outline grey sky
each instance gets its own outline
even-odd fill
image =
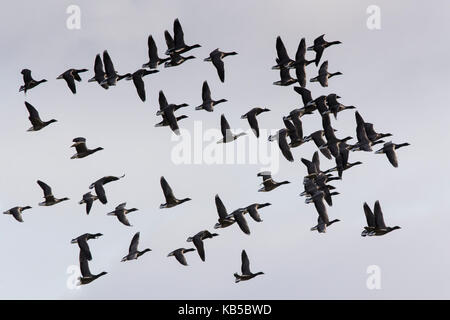
[[[251,1],[202,1],[107,1],[42,1],[23,4],[11,2],[0,11],[2,76],[0,80],[2,101],[0,202],[3,211],[17,205],[33,205],[33,209],[25,212],[22,225],[8,216],[0,216],[0,251],[2,255],[0,298],[67,299],[222,299],[450,298],[448,236],[450,188],[445,174],[450,168],[448,158],[448,78],[450,46],[444,41],[450,22],[443,16],[450,8],[448,1],[435,1],[433,6],[422,1]],[[343,44],[326,49],[322,60],[329,60],[329,71],[341,71],[344,75],[331,79],[329,88],[322,88],[316,83],[307,83],[314,96],[336,92],[344,104],[357,106],[363,118],[382,132],[391,132],[395,143],[410,142],[411,146],[398,151],[399,169],[392,168],[385,156],[359,152],[351,154],[351,160],[365,163],[344,173],[343,181],[332,182],[341,194],[335,197],[329,216],[341,219],[323,235],[308,230],[316,223],[317,212],[300,197],[305,169],[299,158],[310,158],[316,148],[312,143],[293,149],[295,163],[280,158],[280,170],[273,178],[293,182],[270,193],[257,193],[261,181],[256,176],[260,165],[174,165],[170,158],[173,145],[169,128],[155,128],[158,90],[164,90],[169,102],[190,104],[182,113],[190,116],[179,125],[191,131],[194,120],[201,120],[204,128],[219,128],[221,112],[225,114],[232,128],[247,130],[249,124],[239,117],[254,106],[267,106],[273,111],[260,116],[260,128],[275,129],[282,127],[282,117],[302,101],[292,88],[271,85],[280,75],[269,68],[274,64],[276,36],[281,36],[292,58],[302,36],[309,43],[325,32],[327,40],[341,40]],[[164,29],[171,31],[174,18],[181,20],[187,44],[199,43],[203,46],[188,53],[198,57],[176,68],[164,69],[145,78],[147,102],[141,103],[131,82],[124,81],[107,91],[87,81],[92,75],[95,55],[107,49],[119,73],[133,72],[147,61],[147,36],[152,33],[162,56],[165,49]],[[273,206],[260,210],[264,223],[249,221],[251,236],[245,235],[235,226],[219,231],[220,236],[206,242],[206,263],[201,262],[196,252],[186,255],[190,266],[185,268],[166,254],[179,247],[187,247],[186,238],[205,228],[211,230],[217,218],[213,197],[218,192],[229,211],[256,202],[271,202]],[[78,264],[78,247],[69,243],[72,238],[86,232],[101,232],[105,236],[90,242],[93,260],[90,264],[91,272],[109,271],[106,276],[78,290],[67,290],[67,266]],[[402,229],[383,237],[363,238],[359,235],[365,223],[362,207],[364,201],[372,203],[379,198],[388,225],[402,225]],[[95,204],[89,217],[78,203],[89,184],[104,175],[126,175],[125,179],[107,185],[108,205]],[[240,53],[225,60],[226,82],[221,84],[212,65],[201,60],[216,48]],[[190,197],[194,200],[173,209],[159,210],[164,201],[158,178],[164,174],[178,198]],[[24,99],[34,105],[44,119],[56,118],[60,121],[39,132],[30,133]],[[234,284],[233,272],[240,271],[240,250],[247,249],[253,272],[262,271],[266,274],[248,282]],[[90,147],[103,146],[105,150],[85,159],[70,160],[72,138],[84,135]],[[209,81],[213,97],[229,99],[212,113],[193,111],[201,102],[202,81]],[[154,250],[134,262],[121,263],[134,232],[141,231],[141,246]],[[63,80],[55,80],[60,73],[71,67],[89,69],[73,96]],[[57,197],[69,196],[72,200],[47,208],[37,207],[43,195],[35,180],[48,182]],[[140,210],[130,214],[131,229],[105,214],[124,201]],[[354,112],[345,111],[332,123],[340,136],[355,135]],[[26,94],[18,93],[22,68],[31,68],[34,78],[50,80]],[[373,3],[381,7],[381,30],[372,31],[366,28],[366,8]],[[81,30],[66,29],[66,7],[72,3],[81,7]],[[378,264],[382,272],[381,290],[366,289],[366,267]],[[322,127],[318,114],[303,118],[305,135]],[[316,75],[317,67],[307,66],[307,79]],[[321,157],[323,169],[335,164]]]

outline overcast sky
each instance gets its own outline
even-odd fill
[[[0,298],[9,299],[332,299],[450,298],[448,234],[449,215],[448,142],[450,47],[445,40],[450,24],[443,14],[450,10],[448,1],[435,1],[432,6],[422,1],[237,1],[217,2],[199,1],[120,1],[67,1],[11,2],[0,11],[2,49],[1,106],[1,158],[0,201],[2,212],[17,205],[34,207],[24,213],[24,223],[19,223],[9,216],[1,216],[0,231],[1,273]],[[360,152],[351,154],[351,160],[365,163],[344,173],[343,181],[332,181],[339,194],[328,212],[331,219],[341,219],[324,234],[308,231],[318,220],[314,206],[304,204],[302,180],[307,171],[299,159],[311,157],[316,148],[312,142],[292,150],[296,161],[290,163],[280,156],[275,180],[288,180],[292,182],[269,193],[258,193],[260,164],[192,164],[176,165],[170,157],[175,144],[168,128],[155,128],[158,92],[163,89],[169,102],[190,104],[177,113],[190,116],[179,125],[193,134],[194,121],[200,121],[204,129],[219,128],[222,112],[235,130],[248,130],[248,123],[239,117],[256,105],[273,110],[258,117],[261,129],[281,129],[283,116],[303,103],[291,87],[272,86],[280,74],[271,69],[275,58],[275,39],[280,34],[292,58],[302,36],[309,45],[323,33],[327,40],[340,40],[343,44],[326,49],[322,61],[329,60],[329,71],[341,71],[344,75],[331,79],[329,88],[307,82],[314,97],[335,92],[346,105],[356,105],[363,118],[381,132],[390,132],[394,143],[412,143],[398,151],[399,168],[392,167],[385,156]],[[119,73],[133,72],[147,61],[147,35],[153,34],[161,56],[166,49],[163,33],[166,29],[172,33],[173,19],[180,18],[187,44],[201,43],[202,47],[188,52],[198,58],[146,77],[147,102],[140,102],[132,82],[122,81],[107,91],[87,80],[93,76],[94,55],[107,49]],[[165,256],[175,248],[192,246],[185,239],[203,229],[212,230],[217,220],[214,194],[219,194],[229,211],[257,202],[273,204],[261,210],[262,224],[248,219],[251,235],[244,235],[236,225],[218,231],[219,237],[205,241],[206,262],[201,261],[196,252],[187,254],[188,268]],[[92,273],[107,271],[107,275],[78,290],[67,289],[67,267],[78,264],[78,247],[69,240],[85,232],[105,234],[89,243],[93,256],[90,266]],[[362,238],[360,234],[366,223],[362,207],[364,200],[372,205],[377,198],[381,202],[386,224],[403,228],[383,237]],[[89,217],[78,202],[93,181],[106,175],[125,175],[124,179],[107,185],[108,205],[95,203]],[[221,83],[212,65],[203,61],[214,48],[240,53],[225,59],[226,81]],[[164,174],[178,198],[189,197],[193,200],[175,208],[159,210],[164,198],[158,180]],[[212,113],[193,110],[201,101],[202,81],[208,80],[214,98],[229,99]],[[59,121],[39,132],[25,132],[30,126],[24,100],[36,106],[44,120],[55,118]],[[241,270],[240,250],[246,249],[253,272],[264,271],[265,275],[235,285],[233,273]],[[57,76],[68,68],[88,68],[75,96]],[[72,138],[86,136],[89,147],[103,146],[104,150],[84,159],[73,160]],[[136,261],[121,263],[134,232],[141,231],[140,247],[153,249]],[[355,136],[354,111],[344,111],[333,124],[339,137]],[[37,207],[43,195],[35,180],[40,179],[52,186],[55,196],[72,199],[52,207]],[[131,229],[105,214],[121,202],[140,209],[130,214]],[[48,82],[29,91],[26,96],[19,92],[22,68],[30,68],[35,79],[47,78]],[[381,8],[381,31],[366,28],[367,6],[374,4]],[[73,3],[81,8],[81,30],[68,30],[66,8]],[[368,290],[366,267],[377,264],[381,270],[381,290]],[[316,114],[303,118],[305,135],[321,128],[320,117]],[[318,74],[316,66],[307,66],[308,79]],[[334,167],[334,162],[321,157],[322,168]]]

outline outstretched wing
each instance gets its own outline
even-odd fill
[[[374,210],[375,220],[375,224],[377,229],[386,229],[386,226],[384,220],[383,215],[379,201],[377,200],[375,203]]]
[[[219,54],[217,54],[212,56],[212,62],[215,67],[217,70],[218,75],[222,83],[223,81],[224,83],[225,77],[224,64]]]
[[[224,218],[228,215],[225,207],[218,194],[217,196],[216,194],[215,198],[215,202],[217,210],[219,217],[223,219]]]
[[[202,91],[202,99],[205,103],[206,102],[211,100],[211,92],[208,84],[207,81],[205,81],[203,82]]]
[[[363,206],[364,211],[366,218],[368,227],[375,227],[376,223],[375,222],[375,217],[372,211],[366,202],[365,202]]]
[[[129,252],[130,254],[134,253],[138,251],[138,247],[140,235],[140,232],[137,232],[133,237],[129,248]]]
[[[165,178],[162,176],[160,179],[160,183],[165,197],[166,199],[166,201],[170,201],[170,200],[175,198],[175,197],[171,188]]]
[[[175,46],[176,48],[180,48],[185,46],[184,38],[184,34],[180,23],[178,19],[179,18],[175,19],[173,29],[174,27],[174,36]]]
[[[241,266],[241,271],[243,275],[247,275],[251,274],[250,267],[250,263],[247,255],[245,250],[243,250],[241,254],[242,265]]]

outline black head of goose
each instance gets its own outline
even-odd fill
[[[263,275],[265,273],[263,272],[252,273],[250,270],[250,262],[245,250],[242,250],[241,257],[241,263],[242,261],[241,268],[241,273],[243,274],[239,275],[236,271],[234,274],[235,279],[235,283],[237,283],[241,281],[246,281],[251,279],[259,275]]]
[[[78,159],[86,157],[98,151],[105,150],[101,147],[98,147],[94,149],[88,149],[86,145],[86,139],[83,137],[76,137],[78,138],[74,138],[72,142],[75,142],[70,146],[75,148],[76,150],[76,154],[75,154],[70,158],[73,159]]]
[[[27,69],[23,69],[21,72],[21,73],[23,76],[24,85],[23,85],[19,88],[19,92],[24,91],[25,95],[27,91],[33,88],[42,83],[47,82],[46,78],[38,81],[33,79],[31,75],[31,70]]]
[[[22,206],[17,206],[3,212],[4,214],[8,214],[13,216],[17,221],[22,222],[23,222],[22,213],[25,209],[26,210],[33,208],[30,206],[26,206],[20,207]]]
[[[32,132],[33,131],[38,131],[44,128],[50,124],[58,121],[56,119],[52,119],[48,121],[42,121],[40,117],[39,113],[34,106],[33,106],[29,103],[25,101],[25,105],[29,113],[29,118],[28,118],[32,125],[33,126],[26,131]]]
[[[314,40],[314,42],[313,46],[308,47],[307,50],[312,50],[316,52],[315,63],[317,67],[319,63],[323,53],[324,49],[330,46],[343,43],[340,41],[335,41],[329,42],[325,40],[324,39],[325,33]]]
[[[76,88],[75,81],[76,81],[80,82],[81,80],[79,73],[87,72],[89,70],[87,69],[73,69],[73,68],[67,70],[56,78],[57,79],[63,79],[66,81],[67,85],[73,94],[76,94]]]

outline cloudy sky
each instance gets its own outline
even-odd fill
[[[421,1],[227,1],[149,1],[94,1],[67,1],[11,2],[0,11],[2,50],[1,105],[1,156],[0,203],[3,211],[15,206],[32,205],[21,224],[9,216],[1,216],[0,231],[1,272],[0,299],[334,299],[450,298],[448,235],[449,214],[448,151],[448,78],[450,46],[443,40],[450,24],[442,15],[450,9],[449,1],[436,1],[432,7]],[[292,183],[269,193],[258,193],[262,164],[175,164],[171,154],[177,143],[168,128],[155,128],[158,91],[163,89],[170,103],[187,102],[190,106],[177,112],[190,116],[179,125],[193,136],[195,123],[202,125],[204,131],[219,128],[221,112],[225,114],[233,130],[248,130],[248,123],[239,117],[255,105],[272,109],[259,117],[260,127],[271,131],[282,127],[282,117],[302,102],[292,88],[271,85],[280,75],[270,68],[275,60],[275,39],[280,34],[292,58],[302,36],[309,46],[319,34],[343,44],[326,49],[322,60],[329,60],[329,71],[341,71],[344,75],[331,79],[327,89],[314,82],[306,84],[315,96],[337,92],[343,104],[356,105],[363,118],[381,132],[391,132],[395,143],[410,142],[411,146],[398,151],[399,168],[393,168],[383,154],[351,153],[351,160],[365,163],[344,173],[344,180],[332,182],[339,193],[328,212],[331,219],[341,219],[324,234],[308,231],[317,220],[317,212],[299,196],[306,170],[299,159],[311,157],[316,148],[311,142],[293,150],[295,161],[290,163],[280,156],[275,180],[288,180]],[[162,56],[165,49],[163,31],[172,31],[173,20],[178,17],[182,23],[187,44],[201,43],[202,47],[189,52],[198,58],[145,78],[147,102],[140,102],[132,82],[123,81],[109,91],[87,81],[93,74],[94,56],[107,48],[119,73],[133,72],[147,61],[147,36],[152,33]],[[262,224],[249,220],[251,236],[244,235],[236,225],[218,231],[221,236],[205,242],[207,262],[201,262],[196,252],[187,254],[188,268],[165,256],[175,248],[191,246],[185,239],[203,229],[211,230],[217,219],[214,197],[218,193],[229,211],[256,202],[273,204],[261,211]],[[105,234],[89,243],[94,257],[90,265],[92,273],[107,271],[107,275],[80,289],[70,289],[69,266],[78,265],[78,247],[69,240],[85,232]],[[366,223],[362,208],[364,200],[372,204],[379,199],[388,225],[399,225],[403,228],[383,237],[363,238],[359,235]],[[125,175],[125,179],[107,185],[108,205],[96,202],[89,217],[78,202],[91,183],[104,175]],[[221,84],[212,65],[202,61],[215,48],[240,53],[225,60],[226,82]],[[172,209],[159,210],[164,200],[158,180],[163,174],[179,198],[190,197],[194,200]],[[201,101],[202,81],[209,81],[213,97],[229,99],[212,113],[193,110]],[[30,126],[24,100],[34,105],[44,119],[58,118],[58,122],[39,132],[25,132]],[[104,150],[84,159],[70,161],[72,138],[85,136],[90,147],[103,146]],[[233,273],[240,271],[240,250],[247,250],[253,272],[264,271],[265,275],[235,285]],[[68,68],[88,68],[75,96],[57,76]],[[154,250],[136,261],[121,263],[134,232],[141,231],[141,247]],[[72,199],[52,207],[37,207],[43,195],[35,180],[40,179],[52,185],[55,196]],[[340,137],[355,135],[354,111],[345,111],[332,123]],[[124,201],[140,210],[129,215],[133,227],[127,227],[105,214]],[[31,69],[35,79],[45,78],[49,81],[24,94],[18,92],[23,67]],[[73,3],[81,8],[81,30],[68,30],[66,8]],[[381,30],[368,30],[366,7],[375,4],[381,8]],[[381,271],[381,290],[369,290],[366,285],[368,267],[377,264]],[[305,135],[321,128],[320,117],[316,114],[303,118]],[[334,162],[321,157],[323,169],[334,166]],[[308,79],[316,75],[317,67],[307,66]]]

